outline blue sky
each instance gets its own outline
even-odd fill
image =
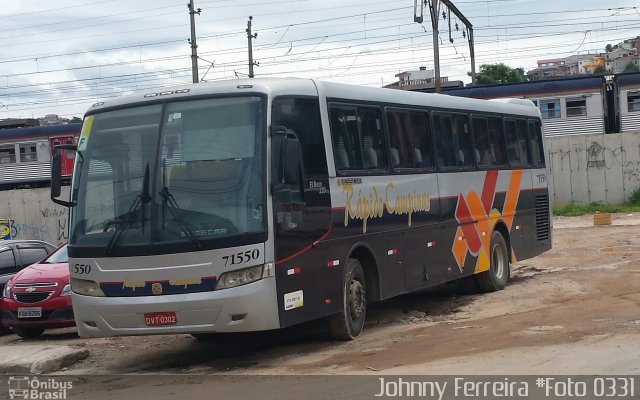
[[[81,116],[90,104],[105,98],[153,88],[190,83],[189,16],[185,0],[83,0],[31,1],[4,0],[0,14],[3,18],[0,37],[0,118],[41,116],[52,113],[66,116]],[[413,22],[413,0],[394,1],[370,0],[337,1],[287,0],[195,0],[195,6],[203,10],[196,16],[200,77],[208,81],[244,77],[248,73],[246,26],[248,16],[253,15],[253,31],[259,33],[254,45],[254,58],[261,64],[255,68],[256,76],[297,76],[375,86],[392,83],[399,72],[433,66],[431,26],[427,10],[422,25]],[[603,51],[605,45],[640,35],[640,11],[634,7],[639,3],[628,0],[598,1],[452,0],[474,25],[477,64],[503,62],[513,67],[534,68],[538,59],[564,57],[572,54]],[[454,18],[452,22],[452,44],[449,40],[448,21],[440,19],[441,59],[442,75],[468,82],[469,50],[462,32],[462,24]],[[455,30],[456,21],[461,30]]]

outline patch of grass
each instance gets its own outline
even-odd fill
[[[638,189],[637,189],[631,194],[627,203],[629,205],[636,206],[640,206],[640,188]]]
[[[569,204],[557,207],[553,209],[553,214],[559,216],[577,216],[596,213],[596,212],[623,213],[640,212],[640,193],[638,193],[637,198],[633,204],[631,201],[627,204],[615,205],[607,205],[595,202],[588,204]]]

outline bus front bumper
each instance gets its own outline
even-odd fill
[[[81,337],[101,337],[135,335],[224,332],[243,332],[276,329],[280,327],[278,315],[275,278],[268,278],[245,285],[223,290],[184,294],[157,296],[123,297],[93,297],[72,293],[72,301],[78,332]],[[145,323],[145,313],[175,313],[175,322],[169,325],[149,326]]]

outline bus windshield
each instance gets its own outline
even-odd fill
[[[248,96],[155,104],[99,113],[86,117],[78,148],[72,198],[76,205],[71,216],[70,245],[105,247],[107,255],[116,247],[179,242],[196,249],[209,240],[264,231],[263,200],[264,196],[263,149],[263,115],[261,98]]]

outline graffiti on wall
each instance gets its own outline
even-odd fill
[[[625,181],[632,182],[640,182],[640,161],[629,161],[624,163],[623,170],[623,176]]]
[[[554,206],[572,202],[583,204],[595,201],[613,204],[619,204],[627,201],[631,193],[640,188],[640,134],[634,133],[627,134],[591,135],[587,137],[579,135],[567,137],[553,138],[547,138],[546,144],[548,151],[548,165],[553,178],[550,189]]]
[[[587,169],[591,168],[600,169],[604,168],[608,169],[615,168],[625,165],[625,149],[622,147],[609,148],[603,146],[596,142],[592,142],[590,146],[587,149]]]
[[[13,222],[12,220],[3,218],[0,218],[0,240],[9,240],[12,238],[11,235],[11,226]]]
[[[61,208],[45,208],[44,210],[40,210],[43,219],[48,220],[55,220],[56,230],[56,235],[58,243],[61,244],[68,240],[68,225],[67,216],[68,214],[67,209]]]
[[[44,240],[46,241],[49,233],[49,229],[46,225],[36,224],[18,223],[14,222],[11,227],[13,239],[31,239]]]
[[[60,245],[67,242],[68,238],[67,209],[46,208],[40,210],[40,220],[36,223],[32,223],[22,222],[11,219],[0,219],[0,222],[4,221],[5,230],[7,231],[6,239],[28,239],[41,240]]]

